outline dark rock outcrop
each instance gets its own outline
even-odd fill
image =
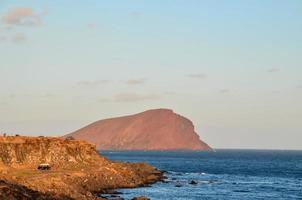
[[[192,185],[197,185],[198,183],[199,182],[193,180],[188,183]]]
[[[0,180],[0,199],[5,200],[53,200],[73,200],[72,198],[65,196],[61,195],[63,196],[52,194],[46,194],[32,190],[24,186],[10,183],[2,180]]]
[[[135,197],[131,199],[133,200],[150,200],[150,198],[143,196],[138,196],[140,197]]]

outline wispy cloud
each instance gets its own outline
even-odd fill
[[[34,99],[41,98],[47,98],[47,99],[51,98],[60,97],[61,95],[60,96],[52,93],[42,93],[38,94],[40,93],[32,94],[24,93],[20,93],[16,94],[12,93],[7,96],[7,99],[11,100],[18,99],[22,99],[29,98],[31,99],[36,98]]]
[[[40,96],[47,98],[52,98],[57,97],[57,95],[50,93],[46,93]]]
[[[87,27],[91,29],[93,29],[97,27],[98,26],[97,23],[93,22],[91,22],[87,24]]]
[[[18,8],[13,8],[3,15],[2,20],[3,23],[8,25],[25,26],[34,26],[41,25],[42,23],[43,16],[44,16],[48,13],[45,11],[40,13],[34,12],[34,10],[32,8],[28,7],[16,7]]]
[[[11,94],[7,97],[10,99],[15,99],[16,98],[16,94]]]
[[[9,25],[2,25],[1,24],[0,29],[1,32],[6,31],[10,31],[14,29],[13,26]],[[1,21],[0,20],[0,22],[1,22]]]
[[[273,90],[272,93],[275,94],[280,94],[282,92],[279,90]]]
[[[223,94],[229,93],[232,92],[228,89],[222,89],[218,91]]]
[[[187,74],[186,77],[194,79],[203,79],[207,78],[207,75],[202,73],[198,73],[200,74]]]
[[[167,91],[162,94],[166,95],[176,95],[177,93],[173,91]]]
[[[133,11],[129,13],[130,17],[135,18],[133,19],[138,19],[142,17],[143,15],[143,13],[139,11]]]
[[[22,33],[20,33],[16,34],[14,37],[13,35],[12,42],[20,44],[21,43],[23,43],[27,41],[27,37]]]
[[[155,94],[146,94],[130,93],[123,93],[116,95],[114,98],[115,101],[122,102],[133,102],[149,100],[155,100],[160,99],[160,96]]]
[[[130,79],[123,82],[130,85],[136,85],[143,84],[148,80],[145,78],[141,78],[139,79]]]
[[[0,42],[5,41],[8,39],[4,36],[0,36]]]
[[[112,100],[108,98],[102,98],[98,100],[103,103],[111,102]]]
[[[266,71],[269,73],[275,73],[280,71],[280,69],[278,68],[271,68]]]
[[[99,80],[89,81],[85,80],[87,81],[80,81],[76,84],[83,86],[97,86],[109,83],[110,82],[112,81],[108,80]]]

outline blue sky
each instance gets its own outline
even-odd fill
[[[92,0],[79,2],[63,0],[29,1],[0,0],[0,131],[34,135],[58,135],[67,133],[99,119],[144,111],[151,108],[168,107],[194,121],[197,131],[205,141],[214,147],[227,148],[259,148],[302,149],[302,96],[302,2],[298,0],[280,1],[259,0],[247,1],[210,1],[184,0],[148,1],[140,0],[110,1]]]

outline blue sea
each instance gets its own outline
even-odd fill
[[[257,199],[276,200],[302,199],[302,151],[260,150],[217,150],[214,152],[207,152],[145,151],[112,151],[100,152],[111,160],[134,162],[146,162],[162,170],[165,170],[168,178],[166,183],[159,182],[150,187],[146,187],[133,189],[122,189],[117,191],[124,193],[120,196],[127,199],[143,195],[155,200],[180,200],[184,199],[193,200],[198,200],[202,199],[207,200],[221,199],[242,200],[253,200]],[[197,183],[196,185],[190,184],[193,179]]]

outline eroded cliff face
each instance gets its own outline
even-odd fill
[[[67,140],[62,138],[40,137],[24,137],[20,136],[12,137],[8,136],[6,137],[0,137],[0,163],[11,166],[36,166],[42,163],[48,163],[55,167],[59,168],[71,166],[75,166],[89,164],[93,162],[108,162],[105,158],[100,157],[95,148],[96,146],[83,141],[71,140]]]
[[[200,139],[197,133],[195,132],[193,123],[188,119],[175,113],[171,110],[167,109],[156,109],[154,110],[150,110],[137,114],[128,116],[109,119],[98,121],[68,135],[68,136],[72,136],[77,139],[85,140],[95,144],[98,149],[113,150],[207,150],[211,148],[208,145]]]
[[[151,166],[145,163],[131,163],[113,162],[100,155],[96,150],[95,146],[84,141],[70,140],[61,138],[39,137],[13,137],[0,137],[0,182],[4,186],[0,188],[0,196],[7,193],[12,195],[15,193],[21,197],[23,192],[30,200],[30,196],[40,196],[40,199],[78,199],[87,200],[96,199],[96,194],[110,189],[126,187],[135,187],[147,184],[153,183],[163,178],[163,173]],[[38,165],[42,163],[47,163],[51,165],[51,170],[42,171],[37,169]],[[9,198],[13,200],[19,198]],[[12,190],[6,190],[11,187]]]

